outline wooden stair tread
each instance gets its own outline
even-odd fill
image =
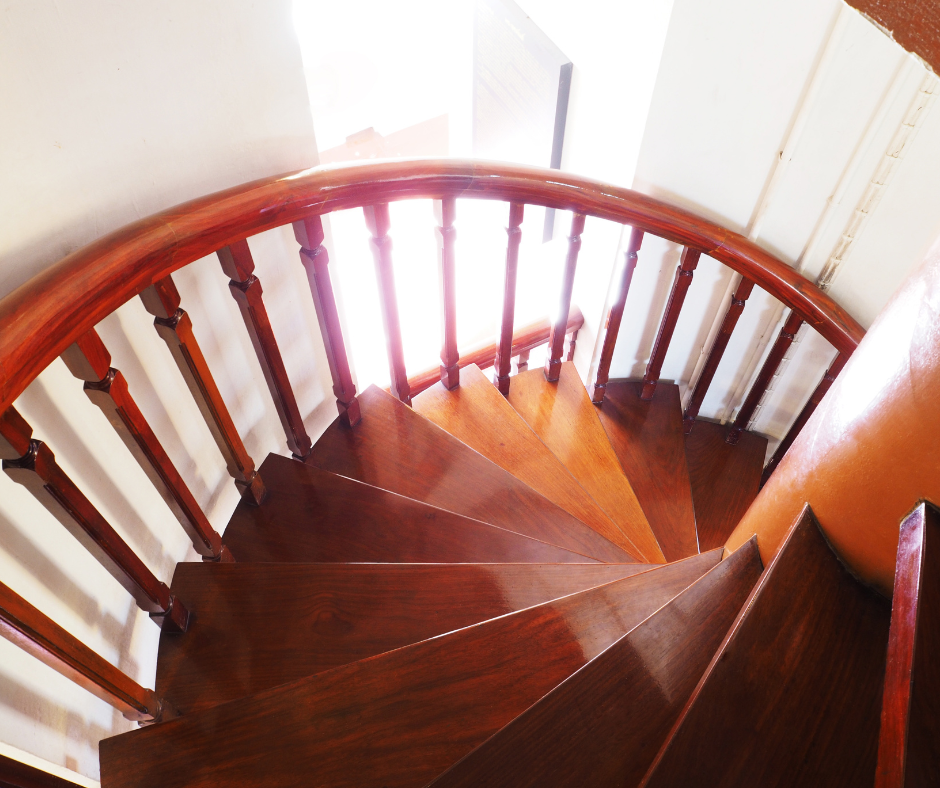
[[[641,552],[598,505],[553,453],[545,445],[475,364],[460,369],[460,386],[450,391],[439,382],[413,399],[414,410],[481,454],[615,544],[637,557]]]
[[[636,785],[644,774],[759,577],[762,569],[756,539],[752,539],[519,716],[432,783],[437,788],[464,786],[585,786]]]
[[[422,785],[434,778],[718,563],[718,550],[559,599],[339,668],[240,700],[104,740],[100,744],[102,786],[167,786],[296,785],[301,774],[305,784],[340,786],[387,786]]]
[[[601,422],[647,516],[651,527],[667,559],[671,561],[697,553],[700,548],[696,533],[696,521],[684,444],[681,406],[678,386],[660,381],[650,402],[640,400],[643,383],[617,380],[608,382],[603,404],[597,411]]]
[[[279,455],[270,454],[259,469],[270,494],[260,507],[240,501],[224,533],[224,541],[239,562],[257,561],[302,563],[325,562],[517,562],[582,563],[594,560],[577,553],[404,497]]]
[[[597,416],[596,411],[572,362],[565,362],[562,366],[558,383],[548,383],[541,369],[529,370],[513,377],[508,398],[510,404],[640,551],[642,559],[652,563],[666,560],[628,478],[617,457]]]
[[[723,546],[759,491],[761,474],[768,441],[765,437],[744,430],[734,446],[725,441],[729,427],[710,422],[696,421],[690,434],[685,436],[685,449],[700,550],[707,550]]]
[[[600,560],[615,563],[637,561],[633,557],[478,453],[416,413],[412,409],[373,385],[366,389],[358,399],[363,420],[352,429],[335,420],[315,444],[306,462],[311,465],[475,519],[495,525]]]

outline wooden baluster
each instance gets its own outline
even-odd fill
[[[499,344],[494,362],[494,382],[501,393],[505,396],[509,394],[517,272],[519,248],[521,241],[521,225],[524,213],[524,204],[511,202],[509,224],[507,230],[508,238],[504,282],[503,309]]]
[[[526,371],[528,367],[530,352],[529,350],[525,350],[516,356],[516,374]]]
[[[666,307],[644,378],[644,383],[640,399],[650,401],[653,397],[666,355],[685,297],[690,285],[701,254],[699,251],[686,247],[683,251]]]
[[[56,463],[54,455],[44,442],[32,438],[32,428],[14,408],[10,407],[0,417],[0,455],[3,470],[10,478],[27,488],[135,599],[139,607],[148,612],[159,625],[169,631],[184,632],[188,625],[189,614],[184,605],[171,594],[167,586],[158,580]]]
[[[573,361],[576,349],[578,334],[580,332],[576,329],[568,335],[568,350],[566,358],[566,361]]]
[[[111,367],[111,356],[97,332],[92,328],[62,354],[62,359],[75,377],[84,382],[84,391],[91,401],[99,407],[161,495],[190,538],[194,548],[206,561],[235,561],[227,548],[222,545],[220,536],[213,528],[155,435],[129,392],[127,382],[120,371]]]
[[[301,262],[306,271],[331,374],[340,420],[348,426],[355,426],[362,419],[345,347],[340,320],[328,267],[329,263],[328,251],[323,244],[324,234],[321,217],[317,214],[293,223],[295,237],[301,247],[300,252]]]
[[[550,335],[545,370],[546,381],[555,382],[559,380],[563,354],[567,320],[570,307],[577,261],[581,245],[581,235],[584,229],[586,216],[575,212],[572,217],[571,231],[568,237],[568,248],[562,281],[558,312]]]
[[[708,389],[713,379],[736,324],[743,310],[747,299],[751,293],[754,286],[753,282],[743,278],[739,283],[732,297],[731,302],[722,323],[685,411],[683,423],[685,434],[690,434]]]
[[[302,460],[309,455],[312,443],[305,429],[302,418],[263,300],[261,283],[253,273],[255,266],[247,241],[242,239],[222,249],[217,252],[223,272],[230,277],[229,287],[239,307],[281,422],[287,438],[288,447],[296,458]]]
[[[741,432],[745,430],[779,365],[804,321],[796,312],[791,311],[754,383],[745,400],[726,438],[726,442],[733,445],[738,442]]]
[[[242,496],[250,503],[259,505],[266,497],[266,489],[240,437],[193,333],[191,321],[188,314],[180,308],[180,297],[174,282],[168,275],[142,291],[140,296],[148,312],[155,316],[154,324],[157,331],[167,344],[226,462],[227,468]]]
[[[440,203],[439,227],[442,294],[442,322],[443,340],[441,356],[441,379],[445,388],[452,390],[459,385],[459,354],[457,344],[456,296],[455,248],[456,230],[453,226],[455,219],[456,197],[445,197]]]
[[[638,259],[638,254],[644,235],[642,230],[633,227],[625,255],[625,261],[614,302],[610,306],[604,325],[605,335],[595,378],[589,389],[592,402],[599,405],[603,402],[609,377],[609,371],[621,324],[627,298]]]

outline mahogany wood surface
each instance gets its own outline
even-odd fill
[[[478,452],[633,556],[640,556],[639,549],[598,505],[566,468],[476,366],[469,366],[460,371],[460,387],[451,393],[440,384],[427,390],[414,400],[414,410]]]
[[[940,515],[931,504],[921,503],[901,524],[888,645],[886,671],[882,704],[875,788],[918,788],[940,784],[940,628]]]
[[[179,563],[173,582],[173,592],[191,600],[198,613],[185,638],[161,637],[156,684],[157,694],[170,698],[182,714],[204,709],[484,621],[651,569],[651,565],[633,564],[608,565],[472,564],[243,564],[235,572],[195,563]]]
[[[159,785],[165,788],[181,786],[297,785],[299,774],[306,786],[423,786],[486,739],[693,582],[717,562],[717,551],[662,567],[339,668],[241,700],[184,716],[171,722],[104,740],[100,744],[102,787]]]
[[[743,432],[737,445],[729,445],[725,440],[728,427],[716,423],[699,421],[692,432],[685,436],[685,452],[691,486],[699,548],[703,551],[723,546],[759,491],[762,465],[766,452],[767,438],[751,432]]]
[[[506,396],[509,391],[509,379],[511,367],[518,259],[519,249],[521,242],[521,228],[524,212],[524,204],[511,202],[507,232],[507,249],[505,261],[503,303],[499,342],[494,360],[494,382],[501,393]]]
[[[79,784],[41,770],[16,760],[0,755],[0,788],[79,788]]]
[[[581,235],[584,229],[586,216],[576,213],[572,217],[572,223],[568,239],[568,247],[562,279],[556,323],[552,327],[545,367],[546,379],[552,382],[558,381],[565,350],[566,324],[571,302],[578,256],[581,246]]]
[[[636,560],[627,553],[490,461],[373,385],[359,397],[364,421],[353,430],[336,421],[320,437],[307,461],[311,465],[475,519],[603,561],[618,563]]]
[[[755,539],[727,558],[520,715],[432,783],[437,788],[464,786],[635,786],[643,776],[760,575],[761,565]]]
[[[938,0],[849,0],[848,4],[859,11],[901,46],[926,62],[935,73],[940,72],[940,27],[937,22]]]
[[[446,197],[434,205],[439,212],[439,250],[441,277],[442,329],[442,342],[440,378],[446,389],[452,389],[459,385],[459,355],[457,341],[456,297],[456,268],[455,255],[456,229],[453,225],[456,217],[456,198]]]
[[[710,665],[641,785],[647,788],[684,785],[735,786],[843,786],[857,788],[874,785],[880,705],[889,622],[889,606],[886,600],[855,579],[830,549],[808,506],[763,576]]]
[[[682,428],[682,414],[678,386],[659,382],[651,402],[640,398],[643,383],[615,380],[608,383],[603,406],[596,411],[612,446],[631,484],[667,561],[677,560],[699,551],[690,479],[687,467]]]

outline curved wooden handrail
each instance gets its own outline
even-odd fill
[[[317,214],[410,198],[474,197],[537,205],[586,214],[633,226],[704,253],[739,272],[798,313],[840,352],[851,353],[864,334],[862,327],[821,290],[785,264],[739,234],[646,195],[553,170],[465,160],[401,160],[319,168],[262,179],[186,203],[119,229],[57,262],[0,301],[0,413],[10,406],[36,376],[74,341],[125,302],[178,269],[243,238]]]

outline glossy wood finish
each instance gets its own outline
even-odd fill
[[[549,339],[545,370],[546,379],[551,382],[558,382],[565,349],[566,322],[570,307],[578,256],[581,246],[581,235],[584,229],[586,216],[576,213],[572,217],[572,223],[568,239],[568,246],[559,298],[559,304],[556,321]]]
[[[733,446],[726,442],[727,427],[716,423],[699,421],[691,433],[685,436],[685,452],[691,486],[699,548],[703,551],[723,546],[759,491],[762,466],[768,441],[764,436],[749,432],[742,433],[738,444]]]
[[[614,380],[607,383],[605,403],[596,412],[667,560],[677,560],[699,552],[695,516],[682,432],[682,414],[678,388],[675,384],[659,383],[650,402],[640,399],[642,383]]]
[[[414,409],[420,414],[478,452],[633,556],[639,556],[640,551],[584,489],[561,462],[530,428],[525,421],[474,365],[461,370],[460,388],[450,393],[441,385],[433,386],[414,400]]]
[[[0,787],[5,788],[79,788],[78,784],[66,779],[54,775],[10,758],[0,755]]]
[[[807,508],[758,584],[709,667],[641,785],[645,788],[684,785],[757,785],[768,788],[803,785],[860,787],[873,785],[889,619],[889,603],[856,580],[833,553]]]
[[[306,458],[312,444],[304,426],[302,417],[264,304],[261,283],[254,274],[255,265],[247,241],[243,239],[220,249],[217,253],[223,272],[230,277],[229,288],[239,307],[277,412],[287,438],[288,446],[294,455],[301,459]]]
[[[165,584],[160,582],[57,464],[53,453],[44,442],[32,439],[32,429],[15,409],[9,408],[0,421],[0,454],[3,470],[12,480],[24,486],[66,529],[134,598],[138,606],[149,613],[160,626],[175,631],[186,631],[189,615],[183,603],[173,597]]]
[[[753,283],[746,279],[741,279],[736,288],[718,333],[713,343],[706,361],[685,410],[683,421],[685,434],[691,432],[703,401],[719,365],[737,322],[753,289]]]
[[[389,207],[387,203],[378,203],[364,208],[366,224],[372,237],[371,244],[375,263],[381,311],[383,320],[391,381],[390,385],[392,394],[406,405],[411,405],[411,395],[404,360],[404,354],[392,260],[392,241],[388,234],[390,229]]]
[[[322,786],[425,785],[680,592],[718,562],[713,553],[646,572],[308,678],[246,699],[182,717],[170,723],[104,740],[100,745],[103,788],[144,786],[297,785],[300,774],[305,784]]]
[[[348,426],[355,426],[362,418],[353,382],[334,293],[328,267],[329,263],[328,251],[323,244],[324,234],[321,217],[317,215],[309,215],[293,224],[294,235],[300,246],[300,259],[305,269],[318,320],[321,336],[325,349],[333,383],[333,392],[337,399],[337,409],[343,422]]]
[[[131,396],[125,379],[120,371],[111,367],[111,355],[97,333],[93,328],[62,354],[63,361],[75,377],[84,382],[84,391],[91,401],[100,409],[161,495],[188,535],[196,552],[206,560],[234,560],[230,551],[222,545],[221,538],[212,526]]]
[[[364,419],[354,431],[335,421],[315,444],[308,461],[311,465],[475,519],[600,560],[617,563],[634,561],[632,557],[502,469],[373,385],[359,397]]]
[[[940,625],[940,513],[930,504],[922,503],[901,523],[882,706],[875,788],[917,788],[940,784]]]
[[[638,259],[638,254],[644,235],[643,230],[632,228],[627,248],[624,255],[624,262],[615,291],[614,301],[610,306],[603,324],[604,338],[601,352],[594,380],[590,383],[588,390],[591,401],[598,405],[603,402],[609,377],[609,371],[618,336],[627,299]]]
[[[507,232],[508,236],[504,275],[503,307],[499,342],[494,362],[494,382],[501,394],[507,395],[509,391],[509,381],[511,366],[518,258],[519,248],[521,241],[521,224],[523,220],[524,204],[511,202]]]
[[[187,313],[180,308],[181,300],[175,284],[170,277],[165,277],[141,292],[141,299],[148,312],[155,316],[154,323],[157,332],[166,343],[226,463],[227,468],[242,496],[259,504],[266,494],[264,486],[244,445],[194,335],[191,321]]]
[[[645,515],[609,441],[573,364],[565,361],[557,384],[548,383],[540,370],[530,370],[515,377],[508,401],[542,441],[564,465],[639,551],[641,559],[651,563],[661,562],[665,559]]]
[[[579,670],[432,783],[437,788],[464,786],[634,786],[643,776],[760,575],[761,565],[755,541],[741,548]]]
[[[435,202],[435,207],[438,212],[439,249],[442,291],[441,295],[442,311],[442,343],[440,379],[446,389],[452,389],[459,385],[459,355],[457,343],[456,298],[456,270],[455,253],[456,231],[453,225],[456,217],[456,198],[446,196],[443,200]]]
[[[652,399],[661,371],[664,360],[688,290],[702,252],[687,246],[682,253],[659,329],[644,376],[644,384],[641,397],[647,401]]]
[[[848,4],[859,11],[901,46],[927,63],[935,73],[940,72],[940,29],[936,21],[937,6],[935,0],[849,0]]]
[[[172,698],[177,709],[188,714],[417,642],[652,569],[650,565],[428,564],[243,564],[235,571],[219,571],[194,563],[180,564],[174,577],[173,592],[192,600],[199,612],[185,638],[162,637],[155,690],[162,696]]]

